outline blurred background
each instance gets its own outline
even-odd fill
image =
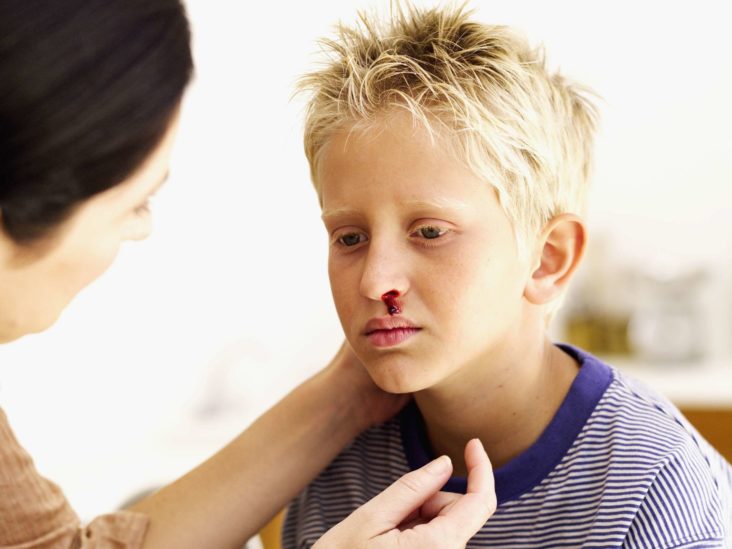
[[[128,245],[110,271],[76,301],[52,330],[0,348],[0,399],[20,440],[35,457],[40,470],[60,484],[83,519],[115,508],[137,492],[170,481],[215,451],[298,383],[327,363],[343,339],[326,282],[326,239],[301,146],[303,100],[291,97],[295,79],[317,61],[315,38],[329,34],[336,20],[353,21],[358,8],[388,9],[388,0],[316,0],[288,3],[187,0],[195,37],[197,77],[187,97],[170,180],[153,203],[156,230],[147,243]],[[732,111],[732,44],[725,2],[592,2],[580,1],[475,0],[471,3],[481,21],[516,26],[547,49],[549,64],[601,94],[602,127],[597,142],[597,165],[589,213],[590,251],[567,303],[552,328],[555,338],[580,344],[656,387],[689,413],[719,446],[732,441]]]

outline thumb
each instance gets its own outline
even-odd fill
[[[452,472],[452,464],[448,456],[441,456],[419,469],[406,474],[399,479],[381,493],[365,504],[354,514],[359,513],[362,526],[368,529],[370,535],[377,536],[395,528],[443,487]]]
[[[497,506],[494,477],[490,461],[479,439],[473,439],[466,445],[465,454],[465,459],[468,470],[468,485],[466,494],[451,501],[443,497],[442,502],[448,504],[439,513],[437,520],[442,519],[441,524],[447,531],[453,531],[452,538],[460,533],[468,533],[468,539],[479,530],[495,511]]]

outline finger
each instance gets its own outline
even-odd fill
[[[426,523],[439,515],[441,511],[449,505],[453,504],[460,495],[459,494],[444,492],[438,492],[432,496],[418,509],[409,514],[397,528],[402,531],[412,528],[417,525]]]
[[[479,440],[473,439],[466,445],[465,458],[468,474],[468,489],[466,494],[459,497],[452,503],[443,508],[439,516],[430,523],[446,530],[458,539],[469,533],[468,540],[480,529],[495,511],[496,507],[496,499],[492,467],[483,447]]]
[[[420,516],[420,509],[415,509],[405,517],[402,521],[398,526],[399,529],[406,529],[411,525],[419,523],[421,519]]]
[[[471,483],[468,486],[467,492],[490,492],[494,481],[489,460],[488,462],[489,468],[487,476],[485,470],[480,463],[485,453],[478,439],[474,439],[467,444],[466,449],[466,464],[469,470],[473,469],[473,475],[468,478]],[[437,493],[425,502],[421,507],[420,515],[427,520],[431,519],[447,510],[447,507],[454,504],[461,496],[460,494],[442,491]]]
[[[490,494],[495,495],[493,470],[490,461],[480,440],[476,438],[469,441],[465,450],[465,461],[468,472],[468,480],[467,493]]]
[[[395,528],[400,532],[403,532],[412,529],[421,524],[424,524],[425,521],[417,514],[407,519]],[[391,532],[395,532],[392,529]]]
[[[451,505],[452,506],[461,496],[461,494],[448,492],[438,492],[428,499],[422,506],[420,510],[420,516],[423,521],[427,522],[441,514],[445,514]]]
[[[368,533],[374,536],[388,531],[398,526],[444,485],[452,471],[452,464],[448,456],[442,456],[419,469],[406,474],[355,512],[357,520]]]

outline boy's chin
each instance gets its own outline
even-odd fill
[[[384,391],[393,394],[406,394],[420,391],[429,388],[432,384],[425,375],[416,375],[407,371],[407,369],[398,367],[381,365],[374,367],[366,365],[369,374],[375,384]]]

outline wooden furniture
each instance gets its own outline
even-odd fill
[[[259,535],[264,549],[281,549],[281,532],[283,521],[284,521],[285,511],[283,510],[269,523],[260,531]]]
[[[682,408],[683,413],[708,442],[710,442],[725,458],[732,463],[732,407],[730,408]]]

